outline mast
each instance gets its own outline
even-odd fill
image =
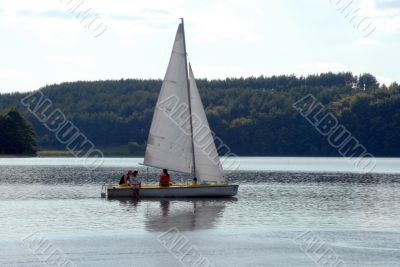
[[[182,18],[180,18],[181,20],[183,36],[184,51],[185,57],[185,70],[187,83],[188,97],[188,103],[190,119],[190,130],[192,146],[193,166],[193,174],[195,180],[196,178],[196,171],[195,154],[194,147],[193,128],[192,115],[191,102],[190,85],[188,71],[188,67],[187,56],[186,45],[185,34],[184,23],[184,19]]]

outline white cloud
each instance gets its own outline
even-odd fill
[[[387,77],[382,76],[378,76],[376,77],[380,84],[384,84],[388,86],[392,84],[394,81],[395,83],[395,79]]]
[[[25,91],[37,89],[38,87],[44,85],[40,83],[38,78],[33,75],[29,72],[19,68],[3,67],[0,70],[0,93],[3,93],[17,90],[20,91]],[[15,85],[18,80],[18,89]],[[34,86],[32,89],[32,84]]]
[[[137,35],[158,32],[163,28],[178,24],[178,17],[186,17],[188,22],[191,26],[191,34],[197,42],[214,43],[229,41],[252,42],[262,38],[252,17],[243,15],[243,10],[250,6],[246,0],[221,0],[199,7],[183,0],[171,0],[167,1],[155,0],[142,1],[138,0],[119,0],[118,4],[105,0],[84,0],[75,13],[69,11],[79,0],[68,1],[40,0],[33,1],[25,0],[11,1],[6,10],[6,17],[10,20],[28,19],[32,21],[39,18],[46,20],[47,24],[42,23],[41,27],[45,32],[47,27],[51,28],[52,20],[61,25],[60,20],[71,20],[78,12],[90,9],[90,13],[99,15],[108,24],[110,30],[116,33],[118,37],[132,39],[128,35]],[[251,6],[257,5],[255,0]],[[60,26],[61,31],[65,28]]]
[[[327,72],[337,72],[346,71],[346,67],[343,64],[335,62],[311,62],[309,63],[305,63],[298,65],[297,69],[299,73],[306,74],[324,73]]]
[[[261,74],[254,70],[243,67],[228,65],[230,66],[218,65],[201,65],[203,64],[196,65],[192,65],[194,74],[196,78],[221,79],[233,77],[241,77],[260,76]]]
[[[193,28],[191,29],[195,35],[195,40],[199,42],[212,43],[231,41],[248,42],[254,42],[262,38],[258,29],[254,18],[242,16],[243,12],[249,4],[248,1],[235,0],[233,1],[221,0],[223,1],[217,1],[211,6],[204,10],[200,13],[195,10],[191,10],[189,16],[193,20]],[[253,1],[252,6],[256,6],[258,4]],[[253,12],[253,16],[256,16],[257,12]]]
[[[373,23],[377,28],[377,30],[384,32],[396,32],[400,31],[400,5],[397,1],[389,0],[360,0],[360,6],[365,14],[373,19]]]
[[[355,41],[354,44],[358,46],[362,46],[377,45],[379,42],[377,40],[370,37],[363,37],[365,38],[360,38]]]

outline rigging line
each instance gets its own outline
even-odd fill
[[[187,84],[188,96],[189,115],[190,119],[191,135],[192,150],[193,162],[193,179],[196,179],[196,172],[195,153],[194,147],[193,132],[192,112],[191,107],[191,101],[190,86],[188,68],[188,60],[186,48],[185,30],[184,27],[184,19],[180,17],[181,21],[183,38],[184,47],[185,59],[185,68]]]

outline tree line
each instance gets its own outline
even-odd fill
[[[0,115],[0,154],[19,155],[36,155],[37,144],[35,134],[32,125],[21,116],[17,109],[13,108],[6,113]]]
[[[339,121],[375,156],[400,156],[400,87],[396,82],[388,86],[379,84],[374,76],[368,73],[357,76],[349,72],[343,73],[327,73],[302,77],[287,75],[267,77],[231,78],[220,80],[211,80],[201,79],[197,82],[210,125],[215,134],[229,146],[233,153],[241,155],[290,156],[337,156],[338,154],[318,132],[293,107],[293,103],[310,93],[336,116]],[[50,85],[40,89],[52,102],[55,108],[60,108],[66,116],[70,120],[98,147],[108,147],[126,145],[133,154],[136,150],[142,153],[147,137],[154,109],[162,81],[156,80],[123,79],[91,82],[82,81]],[[32,124],[37,134],[39,148],[44,149],[66,149],[56,139],[36,118],[20,105],[20,101],[27,93],[0,94],[0,111],[16,106]]]

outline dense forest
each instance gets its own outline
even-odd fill
[[[339,122],[344,125],[374,156],[400,156],[400,87],[396,82],[388,86],[379,84],[374,76],[370,74],[354,75],[350,73],[326,73],[304,77],[284,76],[239,78],[220,80],[197,80],[198,86],[212,130],[229,146],[233,153],[240,155],[297,156],[337,156],[338,152],[330,146],[326,139],[293,108],[293,103],[310,93],[336,116]],[[39,90],[51,101],[54,108],[59,108],[97,147],[105,149],[115,146],[129,146],[129,151],[142,153],[147,137],[156,101],[161,85],[161,80],[110,80],[89,82],[81,81],[47,86]],[[21,99],[28,94],[15,93],[0,95],[0,111],[6,111],[12,107],[17,107],[32,124],[37,134],[39,149],[66,149],[55,137],[34,115],[21,105]]]
[[[16,109],[12,108],[8,112],[4,114],[0,114],[0,154],[19,155],[32,155],[36,154],[36,140],[34,131],[31,124],[24,119]]]

